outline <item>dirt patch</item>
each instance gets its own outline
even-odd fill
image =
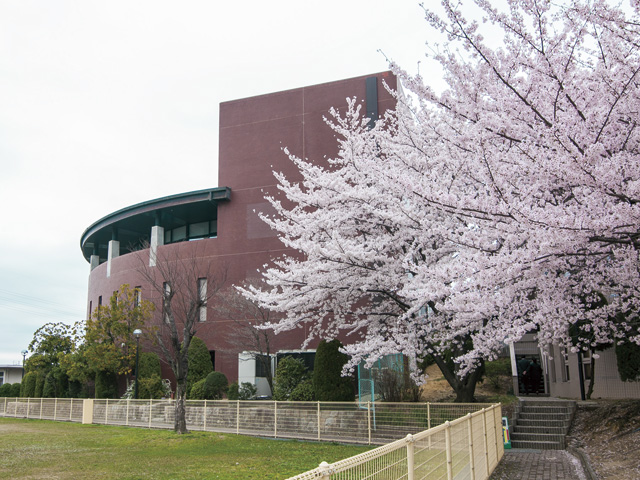
[[[599,400],[579,405],[570,433],[570,444],[583,450],[586,454],[591,466],[600,479],[639,480],[640,474],[640,400],[627,400],[613,401]]]

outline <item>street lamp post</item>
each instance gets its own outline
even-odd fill
[[[139,339],[142,332],[140,329],[136,329],[132,332],[136,338],[136,363],[135,376],[135,380],[134,399],[138,399],[138,387],[139,365]]]
[[[21,351],[23,358],[22,368],[22,372],[21,381],[24,377],[24,371],[25,359],[28,352],[27,350],[23,350]]]

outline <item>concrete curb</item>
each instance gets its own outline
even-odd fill
[[[582,449],[570,446],[567,446],[566,450],[571,454],[577,458],[578,458],[583,468],[585,474],[588,480],[598,480],[598,477],[592,468],[589,462],[588,458],[586,454]]]

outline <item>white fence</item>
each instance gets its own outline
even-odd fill
[[[476,480],[487,480],[504,454],[500,405],[493,406],[419,433],[377,448],[368,452],[331,464],[324,462],[317,468],[293,477],[287,480],[309,480],[313,479],[332,480],[364,479],[371,480],[417,480],[421,479]]]
[[[262,401],[203,401],[194,400],[186,402],[187,429],[272,437],[381,445],[434,427],[489,406],[485,404],[378,403],[370,403],[363,406],[353,402],[284,402]],[[73,399],[0,398],[0,416],[44,419],[153,428],[172,429],[174,422],[174,400]]]

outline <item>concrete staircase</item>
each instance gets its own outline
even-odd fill
[[[566,436],[570,427],[576,407],[576,402],[568,400],[542,399],[534,399],[520,398],[516,407],[513,424],[511,431],[511,438],[512,448],[520,448],[554,450],[562,450],[566,448]]]

